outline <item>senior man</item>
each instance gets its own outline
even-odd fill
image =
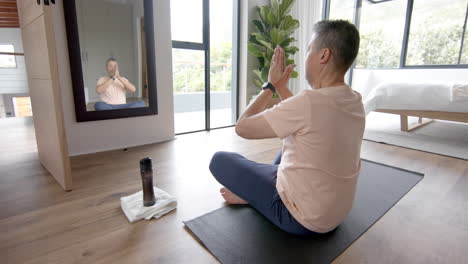
[[[344,81],[345,74],[354,61],[358,53],[360,39],[358,29],[352,24],[344,20],[319,21],[315,24],[306,59],[306,78],[311,88],[293,96],[287,85],[295,65],[285,65],[285,56],[283,48],[276,47],[272,60],[268,80],[264,85],[264,89],[248,107],[239,119],[236,128],[236,133],[243,138],[250,139],[282,138],[282,150],[271,164],[262,164],[251,161],[236,153],[224,152],[217,152],[211,160],[210,169],[215,178],[224,186],[220,192],[228,204],[248,204],[257,210],[279,228],[289,233],[304,236],[332,231],[346,218],[352,207],[355,194],[357,179],[361,168],[360,151],[365,124],[365,115],[360,94],[352,90]],[[275,90],[283,101],[271,109],[264,110]]]

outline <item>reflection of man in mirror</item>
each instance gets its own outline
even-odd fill
[[[133,103],[126,104],[126,92],[136,92],[136,87],[125,78],[120,75],[116,59],[111,57],[106,62],[106,69],[109,76],[102,77],[98,79],[96,88],[96,92],[99,94],[102,101],[95,104],[95,110],[105,110],[127,108],[140,107],[144,107],[144,103],[141,101]]]

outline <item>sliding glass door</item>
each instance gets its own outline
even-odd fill
[[[171,20],[173,51],[173,84],[174,96],[175,130],[176,134],[205,130],[234,125],[237,117],[237,82],[238,14],[238,0],[171,0]]]
[[[237,29],[238,25],[237,20],[237,0],[210,0],[210,127],[213,128],[228,126],[235,124],[237,117],[237,61],[235,60],[237,57]]]

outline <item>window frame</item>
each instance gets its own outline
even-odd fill
[[[408,46],[411,23],[412,14],[413,12],[414,0],[407,0],[406,14],[405,21],[405,27],[403,33],[403,38],[400,55],[400,60],[399,67],[395,68],[359,68],[359,70],[381,70],[414,69],[449,69],[468,68],[468,64],[461,64],[461,57],[463,53],[463,48],[468,48],[468,47],[464,47],[464,40],[466,32],[466,28],[468,15],[468,3],[467,6],[467,10],[465,14],[465,18],[462,33],[460,46],[458,59],[457,64],[445,65],[407,65],[406,62],[408,54]],[[379,1],[365,0],[355,0],[355,15],[353,21],[359,31],[360,25],[360,20],[362,1],[369,1],[376,4],[390,1],[394,0],[383,0]],[[326,20],[329,18],[331,2],[332,0],[323,0],[322,19]],[[354,62],[350,70],[351,79],[352,81],[352,73],[355,68],[355,64]]]
[[[204,51],[204,66],[205,99],[205,129],[193,131],[178,133],[175,135],[181,135],[185,134],[224,128],[236,126],[234,125],[225,126],[221,127],[211,128],[211,101],[210,86],[211,88],[210,77],[210,0],[202,0],[203,9],[202,14],[203,23],[202,35],[203,33],[202,42],[203,43],[195,42],[171,40],[173,49],[183,49]],[[232,87],[236,87],[236,119],[239,119],[239,90],[238,85],[239,81],[240,39],[240,10],[241,0],[234,0],[233,16],[236,23],[233,23],[233,35],[236,39],[233,39],[232,56],[233,60],[232,71],[234,71],[235,78],[232,79]]]

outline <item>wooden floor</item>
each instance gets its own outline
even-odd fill
[[[64,192],[38,163],[33,129],[27,119],[4,121],[0,121],[0,263],[217,263],[216,259],[194,239],[184,227],[182,222],[224,206],[223,202],[218,193],[219,186],[209,173],[208,164],[213,153],[218,150],[235,151],[259,162],[270,162],[280,147],[280,140],[247,141],[236,136],[232,128],[179,136],[174,141],[132,148],[127,151],[112,151],[72,158],[74,191]],[[460,160],[412,150],[364,141],[362,151],[363,158],[419,172],[425,173],[425,178],[369,230],[336,259],[334,263],[468,263],[468,162]],[[178,198],[179,205],[177,210],[159,220],[145,221],[129,224],[120,209],[119,198],[140,190],[138,159],[151,155],[154,161],[156,185]]]

